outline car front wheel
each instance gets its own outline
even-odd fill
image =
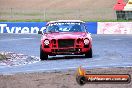
[[[92,48],[87,52],[85,53],[85,57],[88,58],[92,58]]]
[[[47,60],[48,59],[48,55],[47,54],[43,52],[42,48],[40,46],[40,59],[43,60]]]

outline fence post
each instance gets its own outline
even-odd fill
[[[77,9],[76,18],[76,19],[80,19],[80,9]]]
[[[10,9],[11,13],[11,20],[13,17],[13,8]]]
[[[46,18],[46,9],[44,9],[44,21],[48,20]]]

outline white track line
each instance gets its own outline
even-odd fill
[[[20,38],[18,39],[6,39],[0,40],[1,41],[11,41],[22,40],[26,40],[35,39],[33,38]]]

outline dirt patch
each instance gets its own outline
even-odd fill
[[[19,54],[12,52],[0,52],[0,66],[16,66],[29,64],[39,62],[37,61],[41,61],[40,60],[38,57],[25,55],[23,54]]]
[[[132,87],[132,83],[128,84],[87,84],[83,86],[78,85],[75,79],[75,71],[66,71],[68,72],[63,72],[47,73],[28,73],[30,74],[26,73],[21,73],[13,75],[0,75],[0,86],[1,84],[0,88],[81,88],[79,87],[84,88],[130,88]],[[132,77],[132,68],[128,67],[130,68],[106,68],[92,69],[88,70],[88,73],[101,74],[130,74]]]
[[[29,0],[25,1],[21,0],[0,0],[0,8],[14,8],[18,9],[16,8],[21,9],[41,9],[45,8],[49,9],[47,8],[52,9],[91,9],[89,8],[93,9],[96,8],[94,9],[99,9],[112,8],[114,4],[116,4],[117,1],[115,0],[95,0],[97,1],[93,0],[76,0],[78,1],[74,0]],[[129,0],[123,0],[126,2]]]
[[[116,19],[115,11],[113,9],[114,3],[115,5],[117,1],[115,0],[80,0],[45,0],[25,0],[27,1],[19,0],[0,0],[0,19],[5,20],[3,19],[12,20],[29,19],[41,19],[46,20],[51,19],[49,20],[66,19],[73,19],[90,20],[95,20],[112,19]],[[126,2],[129,0],[125,0]]]

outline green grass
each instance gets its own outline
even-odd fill
[[[89,22],[131,22],[132,20],[84,20],[82,21]]]
[[[47,22],[51,20],[47,20],[37,19],[28,19],[24,20],[0,20],[0,22]]]
[[[0,20],[0,22],[46,22],[51,21],[51,19],[41,20],[43,19],[27,19],[23,20]],[[82,21],[89,22],[132,22],[132,20],[84,20]]]

